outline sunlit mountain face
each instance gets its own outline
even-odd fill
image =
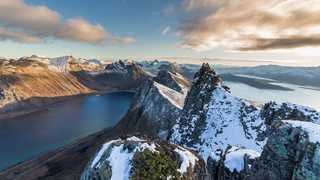
[[[66,1],[42,0],[1,0],[0,5],[0,41],[1,57],[19,57],[35,54],[48,57],[55,57],[63,55],[73,55],[78,57],[107,59],[124,58],[136,59],[159,58],[183,59],[192,58],[196,64],[199,59],[210,58],[217,58],[225,60],[235,60],[234,65],[239,61],[258,61],[267,62],[271,61],[276,64],[309,65],[319,65],[318,49],[320,44],[320,24],[319,15],[320,5],[319,0],[258,0],[254,1],[246,0],[173,0],[154,1],[142,0],[135,1],[119,0],[101,1],[97,0],[82,2],[75,0]]]

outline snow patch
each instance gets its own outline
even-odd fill
[[[181,109],[183,108],[184,98],[184,96],[180,93],[172,89],[160,84],[156,82],[154,82],[155,88],[156,86],[162,96],[165,98],[172,104],[178,108]]]
[[[129,179],[130,171],[132,166],[131,163],[130,163],[133,158],[134,154],[134,152],[129,153],[127,150],[123,150],[123,143],[122,145],[113,147],[112,151],[108,159],[112,168],[112,173],[111,180],[125,180]]]
[[[103,145],[102,147],[97,154],[93,160],[91,164],[91,168],[92,168],[98,164],[96,163],[98,163],[105,152],[110,146],[112,144],[121,140],[119,139],[115,140],[113,140],[108,142],[104,144]]]
[[[226,155],[224,163],[227,168],[232,172],[235,170],[238,172],[242,171],[244,168],[244,159],[246,155],[249,159],[254,159],[260,156],[260,153],[256,151],[253,150],[240,148],[236,147],[232,147],[228,152]]]
[[[191,166],[193,168],[195,165],[196,161],[198,161],[198,158],[193,154],[189,151],[183,148],[179,147],[180,148],[176,148],[174,151],[178,153],[180,157],[180,158],[182,161],[180,168],[177,170],[182,174],[186,173],[188,168]]]

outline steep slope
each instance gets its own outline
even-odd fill
[[[168,131],[176,122],[176,120],[180,114],[184,101],[185,96],[182,94],[166,86],[160,84],[151,80],[147,80],[141,85],[137,91],[134,98],[128,111],[124,118],[120,121],[117,127],[123,131],[123,134],[127,134],[130,132],[137,132],[148,135],[151,137],[156,137],[160,136],[163,140],[167,137]]]
[[[120,139],[107,142],[102,147],[93,159],[88,165],[81,178],[81,180],[91,180],[95,179],[108,180],[114,180],[119,179],[123,180],[136,179],[199,179],[205,171],[203,161],[199,160],[199,158],[191,152],[184,148],[175,145],[164,143],[159,143],[143,140],[136,137],[131,137],[120,141]]]
[[[63,73],[50,70],[47,64],[38,61],[27,59],[20,59],[18,60],[12,60],[0,66],[0,84],[2,97],[0,101],[0,111],[2,114],[15,111],[21,109],[26,109],[31,110],[41,106],[47,102],[48,103],[56,97],[68,96],[93,92],[77,80],[78,79],[69,73]],[[47,99],[41,99],[42,97]]]
[[[184,94],[188,94],[187,93],[191,86],[191,82],[184,77],[180,74],[175,72],[171,72],[167,70],[160,70],[158,74],[154,79],[154,81],[155,81],[166,86],[179,92]]]
[[[186,99],[186,103],[183,110],[183,114],[178,121],[178,124],[174,127],[171,139],[172,142],[185,145],[197,149],[204,159],[206,160],[210,157],[214,160],[219,160],[221,153],[224,153],[229,145],[248,148],[260,152],[265,142],[261,139],[258,138],[264,131],[266,127],[259,114],[259,110],[245,101],[231,95],[226,89],[221,86],[221,81],[218,75],[210,68],[208,64],[204,64],[200,70],[195,76],[195,80],[191,89]],[[238,134],[235,136],[234,132]]]

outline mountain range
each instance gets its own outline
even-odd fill
[[[74,144],[62,149],[21,164],[0,173],[0,178],[5,179],[15,178],[20,179],[80,179],[84,180],[101,179],[242,179],[318,179],[320,175],[320,113],[312,108],[290,103],[269,102],[259,106],[233,95],[231,89],[223,84],[223,74],[219,76],[218,71],[229,73],[230,69],[220,70],[215,71],[210,65],[205,63],[201,66],[182,65],[157,61],[136,63],[128,61],[120,61],[109,64],[98,70],[89,71],[82,68],[76,70],[71,66],[59,63],[59,67],[68,68],[67,72],[58,68],[59,74],[65,74],[74,78],[85,88],[85,93],[93,91],[103,91],[107,89],[128,90],[135,90],[135,96],[126,115],[122,119],[114,128],[105,130],[78,141]],[[21,65],[13,67],[33,68],[48,71],[49,67],[32,60],[20,60]],[[249,70],[242,69],[232,73],[246,74]],[[6,99],[7,89],[3,88],[1,92]],[[120,84],[125,80],[130,83]],[[289,78],[291,73],[286,73]]]

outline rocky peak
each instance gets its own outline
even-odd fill
[[[223,165],[225,160],[230,173],[235,170],[240,171],[244,170],[244,165],[238,166],[233,166],[232,162],[240,160],[243,165],[244,156],[250,159],[259,156],[265,143],[264,131],[266,127],[260,113],[259,109],[253,106],[248,102],[232,95],[229,90],[221,85],[221,80],[214,70],[207,64],[203,64],[200,70],[195,74],[195,78],[190,91],[187,96],[185,104],[181,116],[172,131],[170,141],[196,150],[207,163],[209,170],[213,176],[218,176],[217,167],[225,167],[218,164],[221,161]],[[232,163],[228,164],[229,160]]]
[[[252,177],[268,177],[264,179],[276,179],[275,177],[281,177],[277,179],[291,179],[294,169],[300,168],[295,177],[317,176],[318,162],[315,162],[314,154],[318,153],[318,149],[306,148],[299,149],[299,145],[305,147],[310,145],[301,138],[301,143],[294,142],[298,137],[313,136],[312,134],[319,134],[320,129],[315,131],[309,129],[307,135],[304,131],[300,131],[293,135],[291,133],[298,129],[286,128],[280,128],[285,120],[293,118],[292,123],[311,123],[306,127],[319,126],[319,113],[310,108],[288,103],[283,103],[279,104],[274,102],[268,103],[261,109],[257,108],[246,101],[232,95],[227,88],[221,86],[221,81],[218,75],[212,70],[208,64],[204,64],[196,75],[190,91],[187,96],[182,114],[173,128],[170,137],[170,141],[196,150],[206,162],[208,170],[213,177],[230,177],[234,179],[239,179],[248,175],[250,167],[256,163]],[[295,158],[306,153],[303,157],[307,159],[297,164]],[[275,168],[270,173],[266,170],[270,165]],[[294,144],[298,147],[293,149],[288,144]],[[262,155],[262,160],[255,160]],[[276,172],[281,168],[284,172]],[[275,176],[267,176],[274,172]],[[238,162],[236,167],[232,162]],[[313,143],[309,147],[315,147]],[[273,161],[273,157],[277,157],[275,161]],[[316,159],[320,156],[316,155]]]
[[[185,105],[187,109],[192,108],[191,106],[194,106],[195,110],[202,109],[204,105],[208,103],[208,99],[210,99],[211,93],[217,86],[220,86],[221,79],[209,65],[210,64],[204,63],[198,72],[195,74],[191,89],[188,94]],[[196,104],[194,100],[198,102]]]
[[[109,64],[105,67],[105,71],[111,73],[120,73],[124,74],[133,75],[140,73],[145,73],[141,67],[134,62],[127,62],[120,60],[119,61]]]
[[[126,67],[125,63],[121,60],[118,61],[110,64],[109,64],[105,67],[105,71],[110,71],[122,73],[127,73]]]
[[[187,143],[190,145],[194,144],[200,141],[199,139],[200,131],[205,127],[206,121],[206,114],[208,109],[208,105],[212,97],[212,93],[216,88],[220,86],[221,81],[219,76],[215,72],[209,65],[205,63],[195,75],[194,80],[186,98],[184,107],[182,115],[179,120],[179,124],[181,128],[185,130],[185,134],[183,134],[181,138],[182,138],[180,143]],[[193,130],[192,126],[196,126],[197,128]]]

